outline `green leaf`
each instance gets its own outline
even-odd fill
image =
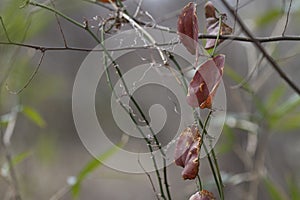
[[[296,114],[292,114],[284,116],[281,118],[275,121],[270,124],[272,129],[276,130],[277,131],[288,132],[286,131],[298,130],[300,127],[300,113]]]
[[[288,187],[291,199],[292,200],[299,200],[300,198],[300,188],[299,188],[297,183],[295,179],[293,178],[295,177],[290,177],[287,182],[288,183]]]
[[[275,21],[280,17],[284,14],[283,13],[280,8],[277,8],[273,9],[265,10],[266,12],[262,15],[256,18],[255,22],[258,27],[262,27],[267,25],[274,21]]]
[[[126,141],[122,139],[120,143],[115,146],[109,149],[101,155],[98,157],[93,159],[87,163],[77,176],[76,178],[76,182],[72,187],[72,191],[73,197],[77,198],[80,192],[81,184],[88,175],[103,165],[103,163],[102,162],[114,155],[119,149],[127,143],[127,139]]]
[[[270,180],[266,178],[265,180],[264,178],[264,183],[268,193],[269,193],[269,194],[271,198],[271,200],[282,200],[286,199],[284,198],[279,190],[275,184]]]
[[[41,127],[45,127],[46,125],[46,123],[39,113],[34,109],[28,106],[23,106],[21,110],[22,113],[29,119],[37,125]]]
[[[274,110],[274,108],[278,105],[279,101],[283,96],[285,92],[285,88],[286,89],[284,85],[280,85],[278,86],[274,89],[272,91],[269,96],[268,96],[266,101],[265,103],[265,107],[269,110]]]
[[[31,151],[28,151],[21,153],[13,157],[12,162],[14,166],[20,163],[27,158],[32,155],[32,152]]]
[[[28,151],[21,153],[17,155],[12,158],[12,165],[15,166],[22,162],[23,161],[27,158],[32,155],[32,152],[31,151]],[[8,175],[10,167],[8,163],[6,162],[2,165],[1,170],[4,176]]]
[[[300,107],[300,96],[296,94],[290,96],[290,98],[277,108],[273,114],[274,116],[281,117],[285,115],[289,114],[294,111],[299,107]]]

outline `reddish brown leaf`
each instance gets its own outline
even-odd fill
[[[217,18],[216,15],[216,10],[212,3],[209,0],[205,5],[205,11],[206,23],[207,33],[211,35],[218,35],[220,31],[220,35],[230,35],[232,32],[232,28],[227,25],[224,21],[226,18],[226,14],[221,14],[219,17],[221,17],[221,31],[220,28],[220,21],[218,17]],[[207,39],[207,42],[205,46],[205,49],[209,49],[214,47],[215,45],[216,40],[214,39]],[[223,40],[218,39],[218,44],[220,44]]]
[[[212,106],[212,101],[222,77],[225,61],[225,56],[223,55],[218,55],[212,59],[210,59],[203,63],[196,72],[194,76],[189,85],[187,97],[187,101],[190,106],[195,107],[199,107],[202,109],[207,108],[211,108]]]
[[[192,55],[196,55],[196,50],[198,47],[198,20],[196,12],[196,4],[191,2],[185,6],[182,11],[178,18],[178,23],[177,28],[180,40],[187,49]]]
[[[202,191],[196,193],[189,198],[189,200],[216,200],[216,199],[213,194],[213,193],[210,192],[206,190],[202,190]]]
[[[199,157],[200,145],[202,141],[201,138],[200,133],[197,126],[193,125],[193,126],[186,128],[181,134],[176,145],[175,152],[175,164],[184,168],[182,172],[182,175],[183,179],[195,179],[198,173],[199,167]]]

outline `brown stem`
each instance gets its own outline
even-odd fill
[[[228,3],[226,0],[221,0],[225,6],[235,18],[245,34],[252,40],[254,44],[260,51],[263,55],[269,62],[271,65],[280,76],[281,78],[285,80],[290,87],[294,89],[294,91],[300,95],[300,90],[295,83],[292,82],[292,81],[280,67],[276,62],[267,52],[262,45],[259,40],[258,40],[253,36],[251,32],[248,28],[244,23],[240,17],[235,11]]]

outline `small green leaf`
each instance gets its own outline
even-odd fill
[[[13,157],[12,162],[14,166],[20,163],[27,158],[32,155],[32,152],[31,151],[28,151],[21,153]]]
[[[289,179],[288,177],[287,184],[288,182],[288,187],[291,199],[292,200],[299,200],[300,198],[300,189],[294,177],[290,177]]]
[[[80,192],[81,184],[87,176],[98,168],[102,166],[104,164],[100,161],[103,161],[109,158],[115,154],[119,149],[127,143],[127,139],[126,141],[122,139],[122,141],[118,144],[109,149],[97,158],[95,158],[88,162],[76,177],[76,182],[72,187],[72,191],[73,197],[77,198]]]
[[[284,198],[279,190],[275,184],[270,180],[266,178],[265,180],[264,178],[264,183],[268,193],[269,193],[269,195],[271,198],[271,200],[285,200],[285,198]]]
[[[300,113],[296,114],[292,114],[284,116],[278,120],[276,120],[270,124],[271,128],[277,131],[288,132],[286,131],[291,131],[295,130],[300,129]]]
[[[12,165],[15,166],[22,162],[23,161],[27,158],[32,155],[32,152],[31,151],[28,151],[21,153],[17,155],[12,158]],[[1,171],[3,176],[8,176],[9,171],[10,167],[8,163],[6,161],[1,167]]]
[[[279,85],[281,86],[278,86],[274,89],[273,90],[269,96],[268,96],[265,104],[267,109],[270,110],[274,110],[274,108],[278,105],[279,101],[283,96],[285,92],[285,88],[286,89],[283,85]]]
[[[41,127],[45,127],[46,125],[46,123],[39,113],[34,109],[28,106],[23,106],[21,112],[29,119],[37,125]]]

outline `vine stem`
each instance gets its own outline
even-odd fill
[[[207,148],[204,142],[202,142],[202,144],[206,153],[214,178],[217,185],[218,190],[221,200],[224,200],[224,188],[220,172],[218,165],[217,159],[214,150],[214,148],[211,149],[212,157],[211,159],[210,153]],[[199,127],[199,124],[202,129],[202,138],[204,138],[204,135],[208,135],[206,128],[210,120],[212,114],[212,110],[210,110],[208,115],[204,123],[204,126],[203,124],[198,117],[198,125]],[[213,161],[212,159],[213,157]]]
[[[146,142],[149,149],[151,153],[152,160],[154,165],[155,171],[157,178],[160,190],[161,195],[163,199],[165,199],[164,190],[163,191],[162,181],[154,155],[153,154],[153,149],[151,145],[151,142],[146,136],[137,124],[137,122],[130,111],[124,106],[122,102],[119,101],[120,106],[125,110],[132,120],[136,126],[136,127],[140,133],[143,137]],[[111,81],[110,74],[108,68],[107,58],[107,54],[104,54],[104,58],[103,62],[105,69],[106,76],[107,78],[107,82],[114,95],[114,96],[117,100],[118,96],[115,91]],[[101,30],[101,43],[105,49],[104,42],[104,31],[102,27]],[[150,181],[151,183],[152,185],[152,181]],[[140,162],[139,159],[138,162]],[[155,190],[154,191],[155,193]]]
[[[211,151],[213,156],[214,162],[213,162],[211,157],[206,146],[204,142],[202,142],[200,146],[203,145],[205,152],[207,156],[210,167],[212,171],[215,182],[217,186],[218,191],[221,199],[224,200],[223,184],[216,157],[213,149],[213,147]],[[213,111],[210,111],[207,118],[203,124],[201,120],[196,114],[194,108],[194,118],[197,123],[198,127],[201,127],[203,131],[201,137],[203,141],[204,135],[207,135],[207,131],[206,128],[211,116],[212,112]],[[186,94],[188,91],[188,87],[182,71],[182,69],[177,61],[173,55],[169,52],[169,56],[170,60],[174,63],[176,67],[180,72],[182,83],[183,83],[182,86]],[[202,188],[201,180],[199,179],[198,178],[200,186]],[[200,178],[200,177],[201,176],[197,177]],[[214,165],[215,163],[215,167]]]
[[[215,42],[212,53],[211,52],[211,57],[213,57],[215,53],[216,49],[218,45],[219,38],[221,34],[222,22],[222,16],[219,16],[219,29],[216,40],[215,41]]]

